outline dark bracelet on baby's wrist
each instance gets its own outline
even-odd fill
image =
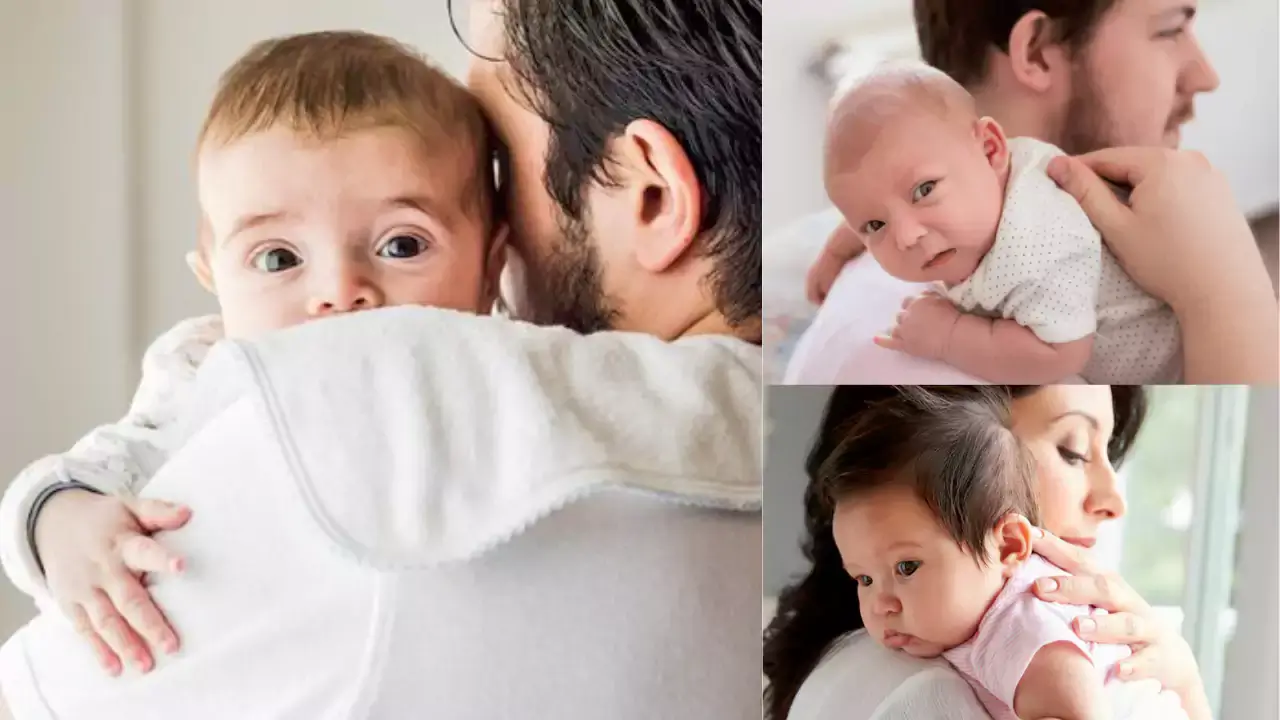
[[[38,569],[41,575],[46,573],[40,556],[35,537],[36,527],[39,515],[44,506],[58,493],[69,490],[83,490],[100,495],[106,494],[74,479],[57,483],[46,488],[39,493],[33,502],[26,523],[26,536]]]

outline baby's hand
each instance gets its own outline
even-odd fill
[[[181,528],[190,518],[190,509],[157,500],[128,501],[79,490],[68,490],[53,496],[40,512],[36,527],[36,543],[45,568],[48,587],[55,601],[77,630],[92,645],[101,665],[114,676],[122,672],[122,657],[129,656],[140,671],[147,672],[155,665],[150,648],[160,648],[169,653],[177,652],[178,638],[142,583],[143,573],[183,571],[184,560],[149,536],[152,532]]]
[[[950,301],[934,292],[928,291],[918,296],[907,299],[903,304],[903,309],[898,313],[895,324],[889,334],[875,337],[874,341],[880,346],[929,359],[940,360],[944,358],[951,334],[961,314]]]

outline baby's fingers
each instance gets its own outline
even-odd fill
[[[144,673],[151,668],[152,657],[145,644],[117,609],[112,600],[105,592],[99,589],[94,592],[94,596],[85,607],[94,628],[111,649],[115,653],[123,660],[127,658]]]
[[[185,566],[184,557],[166,548],[153,538],[139,534],[128,537],[120,543],[121,559],[126,567],[140,573],[181,573]]]
[[[170,654],[176,651],[178,646],[177,636],[147,590],[138,579],[129,574],[125,573],[123,577],[109,589],[109,595],[115,606],[134,631],[141,634],[151,648],[158,648]]]
[[[76,632],[84,638],[91,646],[101,666],[112,676],[118,676],[122,671],[121,659],[102,638],[95,629],[86,612],[81,606],[77,605],[66,612]]]

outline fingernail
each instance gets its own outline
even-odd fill
[[[171,567],[173,572],[180,572],[184,569],[185,565],[185,560],[182,558],[174,558],[171,563]]]
[[[1033,537],[1038,538],[1043,538],[1044,534],[1043,530],[1038,527],[1033,526],[1031,530]]]
[[[1051,578],[1042,578],[1037,581],[1037,586],[1044,592],[1052,592],[1058,589],[1058,580]]]
[[[1078,622],[1078,632],[1082,634],[1093,633],[1096,629],[1096,622],[1091,619],[1080,619]]]
[[[1119,668],[1119,675],[1123,677],[1127,677],[1133,674],[1133,669],[1132,665],[1126,664],[1122,664]]]

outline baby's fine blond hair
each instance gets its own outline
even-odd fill
[[[228,144],[251,134],[279,126],[322,143],[351,133],[383,126],[405,129],[419,139],[428,157],[454,158],[463,165],[461,201],[476,204],[487,220],[492,210],[494,141],[479,105],[466,89],[413,50],[390,38],[357,31],[325,31],[274,38],[256,44],[223,74],[199,136],[198,149]]]

